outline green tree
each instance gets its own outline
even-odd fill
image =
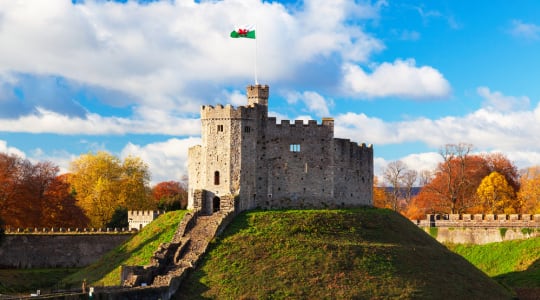
[[[117,207],[114,212],[110,221],[110,222],[107,223],[106,227],[109,228],[126,228],[129,226],[128,221],[128,212],[127,208],[123,207]]]
[[[486,213],[516,213],[515,201],[516,197],[513,188],[508,183],[504,176],[497,172],[493,172],[483,179],[477,189],[477,195],[480,201],[480,204]]]
[[[76,194],[76,198],[78,203],[83,209],[90,220],[90,225],[94,227],[102,227],[111,221],[113,215],[116,208],[121,207],[125,207],[128,209],[142,209],[151,208],[152,204],[148,195],[149,187],[148,189],[149,174],[148,167],[140,159],[129,157],[122,163],[120,159],[106,152],[101,151],[95,154],[90,153],[82,155],[71,163],[71,171],[70,182]]]

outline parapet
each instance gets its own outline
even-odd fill
[[[229,118],[240,118],[248,112],[248,111],[254,109],[250,107],[242,106],[235,107],[229,104],[224,106],[221,104],[217,104],[215,107],[211,105],[203,105],[201,108],[201,119]]]
[[[328,120],[323,119],[322,123],[318,124],[317,120],[307,120],[307,125],[304,120],[283,120],[282,119],[280,123],[277,123],[276,118],[277,117],[269,117],[268,120],[269,125],[273,124],[279,127],[281,126],[284,127],[333,127],[333,123],[333,119],[329,118],[332,120],[330,123]]]
[[[540,214],[531,215],[531,214],[483,214],[448,214],[444,215],[438,214],[428,214],[427,219],[420,222],[421,226],[425,225],[433,227],[498,227],[502,226],[509,227],[517,227],[540,226]]]

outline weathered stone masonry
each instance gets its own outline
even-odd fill
[[[189,193],[188,208],[210,213],[218,210],[229,209],[239,211],[256,208],[279,208],[296,207],[300,208],[343,207],[366,205],[372,205],[373,155],[373,146],[359,145],[349,140],[334,138],[334,122],[332,118],[324,118],[320,125],[313,119],[306,124],[301,120],[292,121],[284,120],[277,124],[276,119],[268,116],[268,104],[269,90],[268,86],[256,85],[247,87],[248,106],[234,107],[229,105],[205,106],[201,107],[202,137],[202,144],[189,149],[188,159],[189,183]]]

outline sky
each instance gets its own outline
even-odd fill
[[[282,120],[335,118],[335,137],[373,145],[375,174],[381,174],[388,163],[401,159],[411,170],[433,170],[441,160],[439,150],[447,144],[467,143],[473,145],[475,153],[502,152],[520,169],[540,164],[540,1],[522,0],[511,5],[505,0],[391,1],[314,0],[294,1],[230,0],[218,1],[162,1],[0,0],[0,152],[17,155],[34,162],[51,161],[67,173],[71,161],[88,152],[107,151],[119,157],[138,156],[148,164],[153,183],[181,179],[186,173],[188,148],[201,142],[199,112],[201,105],[231,104],[237,106],[246,104],[245,88],[256,81],[270,86],[269,115]],[[237,25],[255,24],[257,39],[232,39],[228,35]]]

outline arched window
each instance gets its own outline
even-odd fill
[[[214,176],[214,183],[215,185],[219,185],[220,183],[220,175],[219,171],[215,171]]]

